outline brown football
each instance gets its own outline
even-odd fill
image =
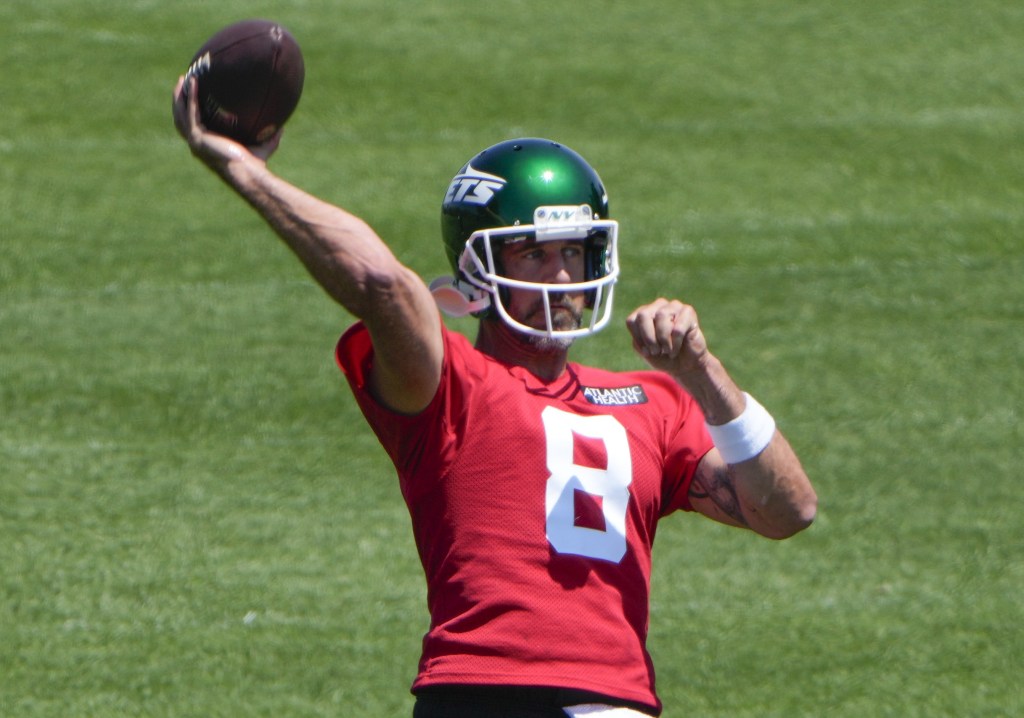
[[[300,47],[289,31],[275,22],[259,19],[249,19],[227,26],[212,36],[195,54],[186,73],[186,78],[197,78],[201,122],[210,130],[230,137],[248,146],[260,144],[272,137],[294,112],[302,92],[305,70]]]

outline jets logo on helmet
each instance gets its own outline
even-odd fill
[[[468,163],[465,168],[453,178],[444,200],[445,205],[462,203],[474,205],[485,206],[491,201],[496,192],[500,191],[507,183],[504,178],[476,170]]]

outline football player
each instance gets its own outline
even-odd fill
[[[660,715],[652,662],[646,647],[652,543],[659,520],[681,509],[773,538],[786,538],[810,525],[816,510],[816,495],[797,457],[765,408],[737,386],[708,346],[694,308],[680,301],[659,298],[634,310],[625,322],[633,346],[651,369],[617,373],[569,361],[570,345],[609,324],[618,272],[618,231],[601,178],[579,154],[556,142],[532,138],[502,142],[477,154],[457,172],[443,195],[440,224],[453,276],[428,286],[397,258],[364,220],[290,185],[265,164],[280,137],[251,150],[204,129],[179,80],[174,97],[174,122],[194,153],[259,213],[331,296],[359,319],[337,344],[336,357],[360,408],[395,466],[425,574],[430,622],[413,688],[416,718]],[[454,315],[475,314],[480,326],[473,341],[445,327],[439,307]]]

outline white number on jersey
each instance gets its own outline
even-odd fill
[[[632,464],[627,434],[621,423],[612,415],[580,416],[549,406],[541,412],[547,443],[547,467],[550,473],[546,488],[546,528],[548,541],[557,552],[605,560],[618,563],[626,553],[626,518],[630,494],[628,488],[632,481]],[[606,469],[578,465],[574,459],[574,434],[603,442],[607,461]],[[581,499],[599,507],[603,516],[604,530],[579,525],[576,508]]]

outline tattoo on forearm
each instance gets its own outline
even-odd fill
[[[695,477],[695,482],[690,491],[693,498],[702,499],[709,499],[727,516],[744,526],[749,525],[742,511],[739,499],[735,489],[732,475],[727,468],[721,468],[712,473],[710,477]]]

